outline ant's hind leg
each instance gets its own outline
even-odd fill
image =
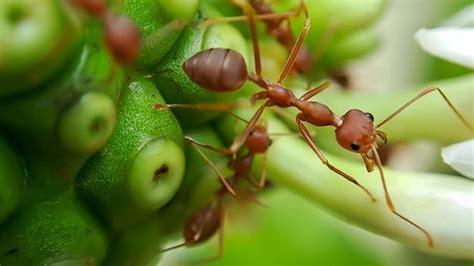
[[[303,137],[312,150],[313,150],[324,165],[325,165],[332,171],[343,177],[349,181],[353,183],[365,191],[374,203],[376,200],[372,193],[364,186],[362,185],[355,179],[341,170],[332,165],[327,159],[316,144],[313,141],[309,132],[303,123],[301,119],[301,114],[298,114],[296,120],[297,125],[300,132]]]

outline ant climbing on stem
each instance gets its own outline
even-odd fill
[[[74,5],[80,7],[90,15],[99,19],[103,24],[105,29],[104,36],[105,43],[116,62],[123,65],[132,63],[138,56],[140,51],[140,33],[136,26],[126,17],[117,17],[111,14],[108,9],[104,0],[70,0]]]
[[[215,151],[214,147],[204,144],[198,142],[189,137],[185,137],[186,142],[194,147],[196,151],[200,154],[210,167],[214,170],[221,180],[221,187],[214,193],[214,199],[208,204],[192,213],[186,222],[183,232],[184,242],[180,244],[162,250],[162,252],[185,246],[192,246],[206,241],[218,232],[219,236],[218,241],[218,254],[203,261],[207,261],[217,259],[221,257],[223,253],[223,239],[225,211],[223,200],[227,193],[231,193],[234,197],[236,195],[233,189],[240,180],[245,180],[254,188],[258,190],[264,188],[266,177],[266,173],[263,166],[258,183],[251,176],[251,171],[253,159],[256,154],[265,154],[271,144],[271,140],[265,126],[260,124],[256,124],[251,131],[245,142],[245,146],[247,150],[246,154],[238,158],[231,158],[228,165],[232,169],[233,173],[230,177],[224,178],[214,165],[200,149],[203,148]],[[252,200],[261,205],[266,206],[256,199],[249,195]],[[244,119],[232,114],[235,117],[246,122]],[[163,109],[163,106],[158,107]]]
[[[256,17],[251,6],[246,1],[238,0],[231,1],[241,8],[245,15],[241,17],[210,19],[208,23],[236,21],[246,19],[248,23],[253,45],[255,68],[255,73],[248,73],[244,59],[238,52],[229,49],[217,48],[204,50],[189,58],[183,65],[183,70],[193,82],[205,89],[216,92],[227,92],[237,90],[249,79],[263,90],[256,93],[251,98],[252,104],[259,100],[266,101],[258,108],[241,134],[236,137],[229,148],[217,149],[219,152],[236,156],[237,151],[244,143],[266,108],[274,106],[281,108],[295,108],[299,110],[295,120],[300,134],[322,163],[332,171],[359,187],[375,202],[375,198],[370,191],[353,177],[330,163],[312,138],[305,124],[306,122],[315,126],[335,126],[335,136],[337,141],[343,148],[360,154],[368,172],[372,172],[375,166],[379,169],[386,204],[389,210],[398,217],[418,229],[425,237],[429,246],[433,248],[433,239],[428,231],[396,210],[388,190],[382,164],[377,150],[379,138],[383,143],[387,143],[387,135],[378,129],[393,119],[401,112],[421,98],[433,92],[438,92],[454,113],[470,131],[474,132],[473,128],[454,106],[442,90],[436,87],[429,87],[421,92],[378,124],[374,124],[374,118],[372,114],[355,109],[350,110],[341,116],[335,115],[327,105],[309,100],[329,87],[329,82],[325,82],[317,87],[310,90],[297,99],[293,92],[281,85],[290,72],[300,51],[311,24],[309,16],[304,2],[301,3],[305,19],[305,23],[289,55],[279,78],[276,83],[267,80],[261,74],[261,67],[259,46],[256,31],[256,19],[264,19],[269,18]],[[211,103],[201,105],[211,109],[215,106]],[[218,108],[222,108],[222,104],[217,104]]]

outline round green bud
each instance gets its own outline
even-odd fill
[[[96,151],[102,147],[111,135],[116,121],[116,108],[112,99],[108,96],[99,92],[88,92],[81,96],[78,102],[77,102],[65,111],[60,118],[58,125],[57,134],[62,145],[72,152],[83,154],[90,154]]]
[[[173,141],[169,139],[158,138],[147,143],[138,153],[133,160],[129,169],[128,176],[129,189],[131,197],[139,207],[153,210],[159,208],[165,204],[171,199],[178,189],[181,183],[184,173],[185,159],[181,148]]]
[[[35,87],[58,71],[69,59],[79,39],[79,24],[73,13],[64,1],[50,0],[5,0],[0,2],[0,96],[15,94]]]

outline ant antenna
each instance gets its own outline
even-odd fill
[[[172,250],[182,247],[186,245],[186,242],[185,242],[178,244],[174,246],[168,247],[164,249],[161,249],[161,251],[162,253]]]
[[[410,100],[390,115],[384,120],[377,125],[377,129],[378,128],[382,126],[391,120],[404,110],[411,105],[416,101],[422,97],[432,92],[437,91],[439,92],[441,96],[451,109],[462,122],[471,132],[472,133],[474,133],[474,129],[472,125],[470,125],[466,118],[463,117],[460,112],[456,109],[452,103],[446,95],[440,88],[436,87],[429,87],[421,92],[416,96]]]

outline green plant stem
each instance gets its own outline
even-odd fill
[[[298,194],[314,203],[321,205],[344,220],[374,232],[394,239],[430,253],[455,258],[474,260],[474,233],[472,229],[474,206],[472,195],[474,188],[474,182],[452,176],[430,173],[403,172],[387,169],[385,171],[389,190],[397,210],[428,230],[434,239],[434,248],[429,247],[424,236],[420,232],[391,213],[385,204],[381,182],[377,172],[367,173],[363,164],[346,161],[333,156],[326,155],[330,162],[356,178],[370,190],[379,200],[375,203],[371,202],[368,196],[359,188],[326,168],[302,140],[291,137],[281,137],[275,139],[267,155],[267,167],[268,175],[272,181]],[[271,119],[267,121],[271,132],[284,132],[289,130],[278,119]]]

